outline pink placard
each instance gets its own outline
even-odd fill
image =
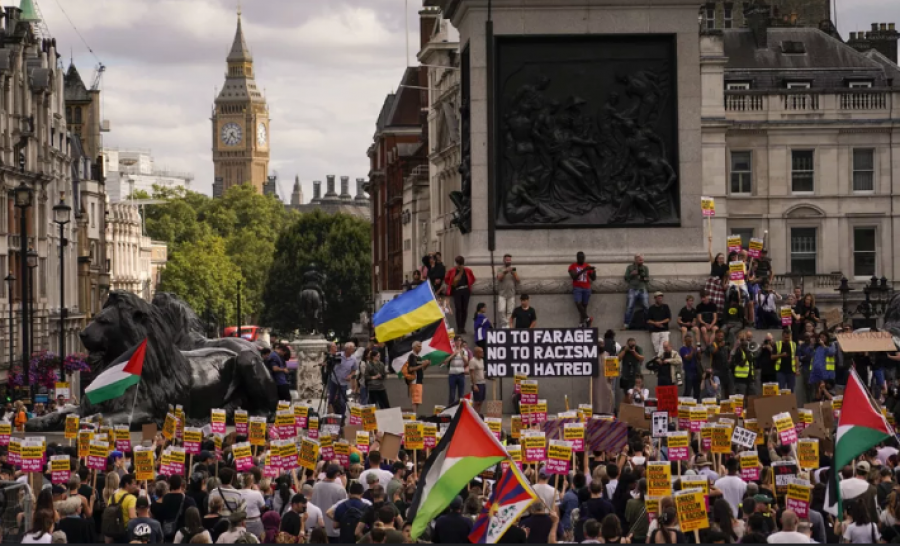
[[[779,438],[782,445],[789,445],[797,443],[798,439],[797,432],[796,428],[791,428],[781,432],[779,432]]]
[[[559,459],[548,459],[545,466],[545,471],[549,474],[568,474],[570,466],[570,459],[563,460]]]
[[[43,469],[42,459],[22,459],[21,467],[23,472],[28,473],[41,473]]]
[[[809,512],[809,503],[796,499],[786,498],[786,505],[787,509],[792,510],[796,513],[799,518],[808,518]]]
[[[540,462],[546,460],[546,447],[542,447],[538,448],[525,448],[525,459],[529,462]]]
[[[668,457],[670,461],[685,461],[689,459],[689,447],[677,447],[675,448],[668,448]]]
[[[67,484],[71,476],[71,471],[53,471],[51,474],[51,484]]]
[[[87,465],[88,469],[97,470],[106,470],[106,462],[107,462],[105,457],[91,456],[87,456]]]
[[[236,468],[239,471],[243,471],[250,470],[253,466],[252,457],[240,457],[235,460]]]
[[[186,454],[193,455],[198,455],[201,451],[201,442],[194,442],[184,441],[183,445]]]
[[[760,479],[760,469],[757,465],[757,467],[741,469],[741,478],[746,481],[756,481]]]
[[[127,439],[128,440],[116,440],[115,442],[116,450],[124,453],[128,453],[132,451],[131,440]]]

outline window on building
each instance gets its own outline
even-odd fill
[[[730,82],[726,84],[726,90],[733,91],[750,90],[751,86],[750,82]]]
[[[77,124],[81,124],[82,122],[82,108],[80,107],[76,107],[72,110],[74,110],[74,123]]]
[[[723,11],[723,26],[725,29],[729,29],[733,28],[733,4],[729,3],[725,3]]]
[[[731,154],[731,192],[734,194],[750,194],[752,191],[752,167],[751,163],[752,155],[750,151],[733,151]]]
[[[848,83],[848,87],[852,89],[857,88],[872,88],[872,81],[852,81]]]
[[[860,192],[865,192],[874,191],[874,149],[853,149],[853,191]]]
[[[704,10],[705,25],[707,29],[716,29],[716,8],[715,4],[707,4]]]
[[[855,227],[853,235],[853,256],[854,276],[859,277],[869,278],[876,274],[876,228],[872,227]]]
[[[792,191],[796,193],[805,192],[814,192],[814,152],[811,150],[792,150]]]
[[[817,270],[817,229],[813,227],[797,227],[791,228],[790,237],[790,245],[791,273],[810,275],[816,274]]]
[[[91,203],[90,205],[91,227],[96,227],[95,203]]]
[[[789,89],[799,90],[806,89],[810,89],[811,86],[809,82],[787,82],[786,86],[788,90]]]
[[[730,229],[730,235],[739,235],[741,238],[741,244],[742,248],[747,249],[749,246],[750,238],[751,240],[754,236],[755,231],[754,228],[734,228]]]
[[[39,279],[39,297],[47,297],[47,258],[39,258],[39,267],[36,273]]]

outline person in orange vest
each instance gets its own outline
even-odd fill
[[[25,424],[27,421],[27,413],[26,408],[23,402],[20,400],[15,402],[15,409],[14,426],[17,431],[24,431]]]

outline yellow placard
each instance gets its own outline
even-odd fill
[[[363,427],[365,431],[370,432],[377,430],[377,421],[375,413],[375,406],[373,405],[363,406],[362,411]]]
[[[138,450],[134,452],[135,474],[136,480],[141,481],[150,481],[155,479],[154,460],[155,452],[152,450]]]
[[[797,441],[798,464],[801,469],[819,469],[819,443],[817,439],[804,438]]]
[[[569,441],[579,440],[583,440],[585,436],[585,429],[583,425],[575,426],[579,424],[566,424],[564,428],[564,440]]]
[[[249,423],[249,413],[245,410],[235,410],[234,414],[234,418],[235,424],[245,424]]]
[[[435,438],[436,440],[438,429],[437,424],[429,423],[423,423],[423,436],[426,438]]]
[[[755,253],[760,253],[763,249],[763,240],[756,238],[751,238],[749,242],[748,249]]]
[[[706,422],[709,416],[707,410],[705,406],[699,406],[695,407],[691,407],[689,413],[690,417],[690,421],[699,422]]]
[[[609,356],[604,359],[604,376],[613,378],[615,377],[619,377],[620,373],[619,364],[619,359],[615,356]]]
[[[225,410],[221,409],[212,409],[211,412],[211,423],[220,423],[224,424],[226,421],[226,414]]]
[[[267,425],[264,418],[257,418],[255,417],[250,419],[249,428],[249,440],[252,446],[264,446],[266,442],[266,431]]]
[[[201,429],[196,429],[192,430],[186,428],[183,434],[183,438],[184,442],[202,443],[203,439],[203,434]]]
[[[549,459],[562,460],[567,461],[572,458],[573,449],[570,444],[565,446],[566,442],[551,441],[547,453]]]
[[[33,460],[42,459],[44,455],[44,446],[36,442],[26,442],[22,444],[20,454],[23,459],[29,459]]]
[[[548,403],[542,399],[537,404],[533,405],[533,412],[541,414],[548,414]]]
[[[362,417],[362,407],[356,404],[352,404],[350,407],[350,417],[355,420],[359,420],[361,423]],[[277,425],[277,420],[276,423]]]
[[[333,443],[333,449],[336,457],[341,455],[349,457],[351,451],[349,443],[342,441]]]
[[[785,413],[776,415],[773,418],[776,430],[780,433],[787,431],[794,428],[794,424],[790,413],[785,412]]]
[[[77,440],[78,448],[78,457],[83,458],[89,456],[90,452],[90,444],[95,434],[91,431],[79,431]]]
[[[654,461],[647,464],[647,495],[657,497],[668,496],[672,494],[671,473],[671,464],[668,462],[662,462]]]
[[[746,452],[747,454],[742,453],[739,459],[741,469],[747,469],[759,467],[759,456],[754,452]]]
[[[691,489],[686,491],[681,491],[675,494],[676,507],[680,526],[682,532],[687,533],[696,530],[705,529],[709,527],[708,515],[706,507],[706,502],[701,491],[695,489]]]
[[[843,395],[838,395],[840,396],[834,396],[832,400],[832,409],[836,411],[842,410]]]
[[[516,462],[522,462],[522,446],[516,445],[510,445],[506,446],[506,450],[511,459]]]
[[[167,413],[162,429],[162,433],[165,439],[170,440],[174,440],[176,432],[177,417],[171,413]]]
[[[131,437],[130,434],[130,430],[128,425],[119,425],[114,428],[114,435],[115,441],[130,441]]]
[[[424,434],[422,422],[408,422],[404,424],[404,436],[403,441],[406,449],[417,450],[424,449]]]
[[[232,448],[233,455],[235,459],[250,457],[252,457],[252,446],[247,443],[242,443],[240,444],[235,444]]]
[[[295,423],[295,417],[294,413],[289,410],[279,410],[276,412],[275,423],[276,426],[293,426]]]
[[[510,436],[514,439],[518,439],[521,437],[522,421],[521,415],[512,414],[511,419],[511,431]]]
[[[370,433],[365,431],[356,431],[356,446],[370,446]]]
[[[715,201],[713,197],[705,196],[701,196],[701,205],[702,215],[705,217],[710,217],[715,216]]]
[[[296,418],[300,418],[304,419],[308,417],[308,413],[309,407],[301,405],[297,404],[299,405],[295,405],[293,409],[295,420],[296,422]],[[362,408],[360,408],[360,413],[362,413]]]
[[[683,434],[672,434],[667,437],[667,446],[669,449],[676,448],[684,448],[689,446],[689,434],[685,433]]]
[[[762,385],[763,397],[772,396],[779,396],[779,387],[777,383],[765,383]]]
[[[735,250],[739,251],[742,247],[742,239],[740,235],[731,235],[726,238],[727,244],[728,251]]]
[[[65,439],[76,439],[78,433],[80,422],[80,418],[76,415],[70,414],[66,416],[65,427]]]
[[[648,514],[653,514],[655,515],[659,513],[659,505],[660,499],[656,498],[651,498],[647,497],[645,500],[645,508]]]
[[[720,407],[720,413],[727,414],[735,413],[734,412],[733,400],[722,400],[719,405]]]
[[[814,418],[812,410],[804,409],[798,409],[798,413],[799,421],[807,425],[812,424],[814,420]]]
[[[70,471],[71,467],[71,463],[67,455],[60,458],[55,457],[51,458],[50,462],[51,472],[61,472]]]
[[[731,453],[731,443],[732,429],[726,426],[717,426],[712,429],[711,453]]]
[[[580,418],[583,422],[587,422],[591,417],[593,413],[592,405],[588,404],[579,404],[578,410]]]
[[[309,470],[315,470],[320,450],[320,445],[318,441],[307,438],[304,438],[301,442],[298,457],[298,462],[299,466]]]
[[[404,412],[403,411],[402,416],[403,421],[414,421],[416,418],[416,414],[413,412]]]
[[[109,447],[107,442],[92,440],[89,446],[89,456],[93,457],[97,457],[106,458],[109,453]]]
[[[789,483],[787,487],[787,493],[786,498],[792,499],[807,503],[810,503],[811,498],[812,486],[798,483]]]
[[[538,395],[538,382],[535,380],[526,380],[521,382],[520,386],[520,390],[521,394]]]
[[[498,418],[485,418],[485,424],[488,426],[489,430],[499,436],[501,432],[502,426],[502,419]]]

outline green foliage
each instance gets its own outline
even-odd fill
[[[353,324],[365,308],[370,290],[371,274],[370,225],[363,220],[344,214],[328,215],[320,211],[300,215],[286,227],[275,245],[275,255],[264,290],[262,322],[284,334],[300,328],[301,320],[299,298],[303,285],[303,275],[314,262],[319,272],[325,275],[324,289],[327,305],[324,320],[325,331],[331,330],[341,337],[348,335]]]

